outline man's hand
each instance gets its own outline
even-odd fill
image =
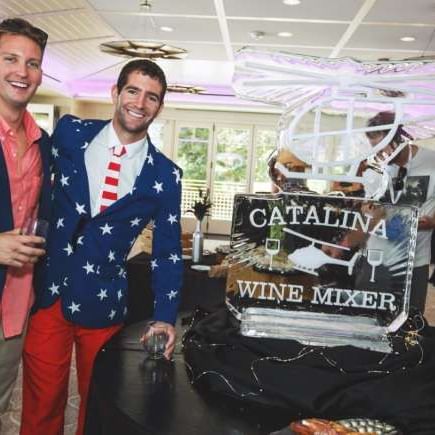
[[[435,228],[435,216],[431,216],[425,215],[419,218],[418,226],[418,230],[430,230]]]
[[[15,229],[11,231],[0,233],[0,264],[8,266],[21,268],[26,264],[35,263],[39,258],[45,254],[45,250],[33,246],[45,243],[45,239],[41,237],[30,235],[20,235],[20,229]]]
[[[167,341],[165,350],[164,355],[167,360],[170,360],[175,348],[176,332],[174,326],[168,323],[160,321],[155,321],[152,326],[162,330],[166,333],[168,337],[168,341]],[[142,342],[146,341],[146,337],[147,336],[143,335],[140,340]]]

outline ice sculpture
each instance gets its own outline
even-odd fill
[[[279,189],[277,195],[236,195],[231,240],[231,266],[227,287],[227,304],[232,313],[241,320],[241,334],[255,337],[292,338],[308,344],[331,346],[351,345],[383,352],[392,351],[390,336],[407,320],[418,217],[417,209],[412,206],[395,204],[394,196],[390,204],[378,202],[392,185],[393,177],[388,164],[408,143],[409,138],[427,138],[435,135],[435,63],[420,61],[363,63],[350,59],[325,59],[245,48],[237,54],[234,87],[239,97],[282,106],[283,112],[278,126],[277,149],[271,169],[272,178]],[[367,120],[380,111],[394,112],[393,122],[367,128]],[[361,197],[332,196],[330,192],[347,185],[360,186]],[[409,135],[394,151],[386,153],[385,147],[404,125]],[[365,134],[386,130],[390,132],[379,142],[371,147]]]

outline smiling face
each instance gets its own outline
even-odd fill
[[[40,47],[32,40],[25,36],[5,33],[0,35],[0,113],[24,110],[27,104],[35,93],[42,80],[42,71],[41,67],[42,57],[42,53]]]
[[[119,138],[123,144],[135,142],[145,137],[149,126],[153,121],[163,107],[163,103],[161,102],[162,86],[159,81],[141,73],[140,71],[132,71],[129,75],[126,83],[119,93],[115,85],[112,89],[112,99],[115,106],[115,111],[113,119],[113,124]]]

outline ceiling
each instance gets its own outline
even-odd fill
[[[22,17],[48,32],[49,36],[43,67],[46,75],[40,92],[53,92],[74,98],[108,98],[110,89],[125,59],[100,52],[98,44],[120,39],[144,39],[163,42],[189,50],[188,56],[182,60],[159,60],[171,83],[200,86],[206,89],[206,95],[182,96],[175,94],[167,96],[171,102],[188,98],[199,101],[206,98],[215,97],[216,102],[231,102],[233,91],[231,87],[234,53],[242,47],[248,45],[303,54],[328,57],[350,56],[361,60],[394,59],[435,55],[435,0],[301,0],[299,5],[286,5],[280,0],[151,0],[152,7],[149,11],[140,6],[141,0],[0,0],[0,17]],[[256,39],[251,36],[252,32],[264,32],[263,37]],[[410,42],[403,42],[399,39],[405,36],[416,38]],[[277,32],[290,32],[293,36],[279,37]],[[174,31],[166,32],[161,30],[161,26],[170,26]]]

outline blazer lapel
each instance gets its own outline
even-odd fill
[[[48,219],[51,207],[51,182],[50,159],[50,154],[51,150],[50,144],[50,140],[47,134],[42,130],[42,136],[38,142],[38,146],[41,158],[42,168],[42,185],[39,200],[39,208],[38,213],[39,217],[43,218]]]
[[[13,223],[12,206],[10,192],[10,187],[7,169],[2,146],[0,145],[0,206],[2,207],[2,211],[0,214],[0,232],[11,230],[13,229]]]
[[[87,211],[91,214],[89,185],[85,162],[85,151],[88,146],[97,135],[110,121],[105,121],[97,120],[93,121],[87,120],[79,120],[73,123],[75,130],[74,138],[79,146],[78,147],[73,154],[73,167],[74,187],[73,191],[74,199],[80,204],[84,204]]]
[[[156,168],[158,157],[158,152],[148,136],[148,153],[143,166],[140,172],[135,181],[133,194],[148,194],[152,188],[156,179],[157,173],[157,168]]]

